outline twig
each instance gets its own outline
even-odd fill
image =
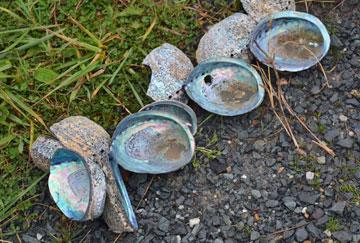
[[[151,185],[154,178],[154,176],[152,176],[150,182],[149,182],[145,191],[136,208],[136,210],[137,210],[144,199]]]
[[[313,138],[312,142],[316,144],[326,152],[332,156],[336,156],[333,150],[327,146],[327,144],[319,139],[308,127],[305,123],[293,110],[288,103],[286,99],[282,90],[282,85],[287,82],[280,78],[280,76],[275,66],[275,55],[272,57],[261,48],[259,44],[255,41],[257,48],[265,55],[268,60],[268,62],[272,67],[275,74],[277,86],[277,92],[273,89],[269,72],[267,77],[264,70],[257,63],[257,69],[259,69],[261,73],[263,79],[265,83],[265,89],[269,95],[272,110],[277,118],[280,122],[284,128],[286,132],[293,142],[296,147],[296,152],[302,155],[306,154],[300,147],[294,134],[291,126],[287,118],[285,113],[285,109],[294,117],[295,117],[300,124],[308,131]],[[278,102],[281,112],[280,114],[277,114],[274,100],[274,96]],[[326,84],[329,86],[328,80],[324,69],[321,64],[320,65],[322,70],[324,74],[326,80]],[[319,63],[320,63],[316,56],[313,52],[305,47],[303,47],[307,50],[313,55],[315,56]]]

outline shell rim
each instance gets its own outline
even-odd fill
[[[317,61],[311,64],[311,63],[301,68],[300,67],[296,68],[290,68],[292,69],[277,66],[275,62],[274,64],[276,69],[280,71],[296,72],[305,70],[310,68],[316,64],[316,63],[321,61],[327,54],[330,48],[331,39],[328,31],[325,25],[321,21],[320,19],[313,15],[308,13],[297,11],[281,11],[283,12],[278,12],[267,16],[258,23],[251,34],[250,42],[249,46],[252,53],[258,60],[267,66],[273,68],[273,66],[266,62],[266,56],[262,54],[262,51],[254,44],[254,40],[255,40],[259,32],[261,27],[268,22],[273,19],[289,18],[300,19],[310,22],[316,26],[319,30],[323,38],[324,48],[322,53],[320,57],[317,57]]]
[[[123,201],[120,199],[121,206],[124,211],[124,213],[127,217],[127,220],[134,230],[138,230],[138,225],[135,213],[133,208],[131,202],[129,195],[122,177],[121,174],[120,167],[119,169],[119,164],[112,159],[109,160],[112,171],[112,172],[114,176],[119,195],[124,198],[125,205],[123,205]],[[128,214],[126,209],[123,207],[125,206],[130,209]]]
[[[164,105],[175,106],[180,108],[187,112],[190,117],[192,121],[192,126],[191,130],[193,135],[195,135],[197,131],[197,118],[195,113],[188,105],[176,100],[162,100],[160,101],[156,101],[146,105],[142,107],[139,111],[139,112],[148,111],[145,109],[151,108],[158,105]]]
[[[197,65],[189,76],[185,88],[186,92],[191,99],[204,109],[212,113],[224,116],[235,116],[242,115],[251,111],[257,108],[263,101],[265,95],[265,91],[262,80],[260,76],[256,70],[250,65],[241,59],[224,57],[218,58],[211,58],[204,61]],[[209,105],[209,103],[203,102],[197,97],[193,97],[191,89],[192,91],[191,84],[195,82],[193,82],[193,74],[202,66],[208,64],[215,63],[218,62],[225,62],[232,63],[237,65],[241,68],[248,70],[254,77],[256,81],[257,85],[257,91],[258,101],[252,106],[248,108],[239,109],[234,111],[231,111],[224,108],[222,111],[212,108],[212,105]]]
[[[155,170],[151,171],[145,170],[140,170],[134,169],[128,166],[128,163],[125,163],[121,160],[113,156],[113,144],[116,137],[120,135],[128,127],[120,126],[123,124],[140,117],[145,117],[149,116],[156,117],[156,116],[161,119],[169,120],[175,123],[180,126],[187,136],[190,147],[189,154],[191,154],[191,159],[195,153],[195,141],[193,136],[190,130],[187,126],[183,125],[179,119],[173,115],[162,112],[154,111],[140,111],[142,112],[135,113],[128,116],[121,120],[117,126],[113,135],[111,144],[110,149],[110,154],[112,158],[115,162],[126,170],[137,173],[160,174],[172,172],[177,170],[183,167],[191,161],[191,160],[187,162],[176,168],[169,170]]]

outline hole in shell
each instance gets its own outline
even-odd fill
[[[210,75],[208,75],[204,77],[204,81],[206,85],[211,85],[213,80],[212,76]]]

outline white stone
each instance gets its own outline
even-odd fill
[[[43,237],[43,235],[39,233],[37,233],[36,236],[37,240],[41,240]]]
[[[317,162],[320,164],[325,164],[326,162],[326,157],[324,156],[319,156],[321,157],[317,157]]]
[[[189,225],[192,229],[192,227],[199,224],[200,222],[200,218],[192,218],[194,219],[190,219],[189,221]]]
[[[326,230],[323,232],[327,237],[331,237],[331,235],[332,235],[330,230]]]
[[[306,180],[311,181],[314,179],[315,175],[313,172],[308,171],[307,173],[306,171]]]
[[[342,114],[340,115],[339,116],[339,120],[343,122],[345,122],[349,119],[344,115]]]

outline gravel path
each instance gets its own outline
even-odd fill
[[[117,238],[123,242],[250,242],[302,242],[306,240],[313,242],[331,238],[340,242],[360,242],[360,60],[360,3],[356,0],[347,0],[343,6],[332,10],[333,6],[329,5],[324,8],[312,7],[311,11],[326,23],[332,38],[332,50],[322,62],[326,70],[331,70],[336,65],[329,75],[329,81],[333,88],[320,89],[325,80],[318,66],[298,74],[280,74],[291,82],[285,89],[286,96],[290,104],[316,134],[329,143],[336,153],[336,157],[332,158],[326,154],[314,144],[301,126],[294,125],[295,134],[308,156],[295,155],[294,146],[269,108],[267,98],[260,108],[246,115],[232,118],[214,116],[201,126],[200,131],[197,135],[197,146],[206,147],[221,151],[222,155],[216,159],[210,159],[198,151],[197,156],[196,170],[191,163],[179,172],[158,176],[130,174],[127,183],[134,208],[137,206],[146,190],[147,194],[136,211],[140,229],[137,233],[118,236],[108,231],[106,226],[101,220],[91,223],[82,224],[82,233],[75,237],[76,241],[95,242],[111,242]],[[41,220],[34,224],[29,231],[21,235],[24,242],[53,241],[50,233],[56,236],[61,235],[58,222],[61,216],[53,210],[46,210]],[[210,115],[191,103],[201,121]],[[50,196],[48,192],[44,192],[44,202],[48,205]],[[214,134],[218,137],[216,144],[211,145],[210,141]],[[45,208],[39,205],[34,207],[34,211],[43,212]]]

